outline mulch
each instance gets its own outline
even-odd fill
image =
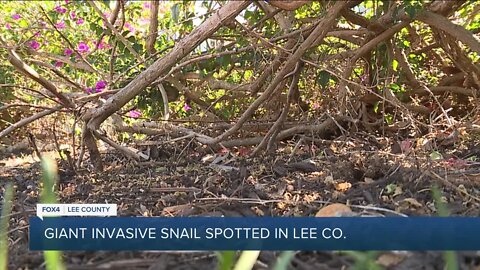
[[[473,142],[436,150],[442,155],[442,159],[432,159],[431,152],[412,147],[408,154],[400,153],[393,154],[391,150],[392,143],[388,140],[345,138],[338,141],[324,141],[315,145],[304,145],[300,147],[284,142],[275,154],[266,154],[259,157],[249,157],[246,149],[233,149],[216,153],[193,145],[166,145],[162,151],[175,154],[161,156],[157,159],[138,164],[122,158],[115,151],[102,154],[107,166],[104,172],[95,172],[86,161],[84,168],[75,172],[68,167],[66,162],[60,162],[59,200],[63,203],[114,203],[118,205],[118,215],[125,216],[314,216],[317,211],[329,203],[345,203],[355,211],[373,215],[390,216],[399,214],[411,216],[432,216],[437,215],[431,189],[436,186],[441,191],[444,201],[452,216],[480,216],[480,165],[475,162],[465,163],[455,162],[472,153],[477,153],[480,147]],[[34,215],[40,192],[41,170],[38,162],[14,167],[6,167],[0,170],[0,182],[2,194],[5,182],[13,182],[17,191],[10,221],[10,254],[9,269],[44,269],[42,252],[28,251],[28,217]],[[64,252],[64,259],[69,269],[214,269],[217,262],[214,252],[103,252]],[[444,269],[442,252],[380,252],[372,255],[375,261],[386,269]],[[352,259],[352,255],[344,252],[298,252],[292,261],[291,269],[348,269],[356,265],[354,269],[365,269]],[[458,258],[462,269],[480,269],[480,254],[476,252],[458,252]],[[278,252],[262,252],[255,269],[267,269],[275,263]]]

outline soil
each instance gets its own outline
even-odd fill
[[[437,185],[452,216],[480,216],[480,164],[470,157],[480,153],[480,144],[471,141],[436,149],[435,154],[441,154],[442,159],[434,158],[432,150],[427,151],[415,145],[401,153],[392,148],[393,141],[366,136],[355,136],[299,146],[286,142],[280,145],[276,153],[253,157],[248,156],[252,149],[246,148],[217,152],[192,144],[165,145],[160,147],[162,154],[155,160],[135,164],[112,151],[103,153],[106,170],[98,174],[86,160],[83,169],[73,171],[64,160],[59,162],[58,198],[63,203],[116,203],[119,216],[314,216],[317,211],[330,203],[341,203],[349,205],[353,211],[363,215],[395,216],[401,214],[411,216],[437,216],[431,188]],[[0,171],[0,182],[2,194],[5,183],[14,182],[16,192],[9,230],[10,252],[9,269],[44,269],[42,252],[28,251],[28,217],[34,215],[39,196],[41,173],[38,159],[30,157],[30,162],[12,164],[12,157],[4,157],[0,162],[5,165]],[[217,262],[214,252],[64,252],[64,259],[68,269],[215,269]],[[444,269],[443,252],[380,252],[366,254],[386,269]],[[294,256],[290,269],[370,269],[366,266],[361,267],[349,252],[300,252]],[[480,269],[480,252],[456,252],[461,269]],[[269,269],[275,262],[279,252],[262,252],[254,269]]]

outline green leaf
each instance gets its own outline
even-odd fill
[[[389,114],[385,114],[384,118],[387,124],[391,125],[391,123],[392,125],[394,120],[393,115]]]
[[[249,10],[246,10],[244,14],[244,18],[247,19],[248,19],[252,18],[253,14],[253,11]]]
[[[100,28],[98,24],[92,23],[90,25],[90,29],[95,32],[95,33],[97,36],[101,36],[104,32],[104,29]],[[102,20],[101,19],[97,21],[97,23],[101,23],[103,24]]]
[[[223,55],[225,56],[217,57],[215,60],[216,64],[222,66],[226,66],[231,63],[231,55]]]
[[[430,159],[433,160],[442,160],[443,158],[442,154],[437,151],[433,151],[430,155]]]
[[[141,44],[135,43],[136,44],[132,44],[134,45],[132,46],[135,51],[137,52],[141,52],[143,50],[143,46]]]
[[[374,106],[373,104],[374,108],[373,106],[373,111],[376,113],[378,113],[380,108],[380,102],[375,102]]]
[[[178,4],[176,4],[172,6],[171,11],[172,20],[176,23],[178,23],[179,19],[180,9],[180,5]]]
[[[413,19],[417,13],[423,9],[422,3],[419,1],[413,0],[410,1],[405,1],[405,11],[409,16],[409,17]]]
[[[56,184],[58,180],[57,167],[56,163],[53,159],[46,157],[42,157],[41,161],[43,174],[43,190],[41,196],[41,203],[57,203],[57,199],[54,190]],[[45,251],[44,254],[46,269],[48,270],[52,270],[56,269],[61,270],[66,269],[63,263],[62,258],[62,253],[59,251]]]
[[[393,194],[395,191],[397,187],[398,186],[394,184],[390,184],[386,186],[386,189],[385,194]]]
[[[391,84],[389,84],[388,87],[390,89],[394,92],[396,92],[400,91],[401,87],[397,84],[393,83]]]
[[[248,270],[253,269],[253,267],[260,253],[260,251],[247,250],[242,252],[234,268],[234,270]]]
[[[472,156],[465,159],[468,161],[474,162],[478,161],[478,157],[475,155]]]
[[[110,8],[110,0],[104,0],[100,2],[102,3],[108,8]]]
[[[417,11],[416,11],[415,7],[411,5],[407,5],[405,8],[405,11],[412,20],[415,16]]]
[[[321,70],[318,75],[316,80],[317,84],[321,86],[323,89],[327,87],[331,77],[330,73],[324,70]]]
[[[8,270],[8,233],[10,214],[12,206],[12,202],[14,195],[13,188],[12,184],[7,184],[4,195],[4,201],[2,205],[0,220],[0,270]]]
[[[447,207],[444,202],[442,198],[442,194],[439,188],[436,185],[432,187],[432,195],[437,214],[440,217],[448,217],[450,214]]]
[[[279,257],[278,257],[274,267],[273,266],[273,270],[287,270],[289,265],[291,261],[295,255],[295,252],[293,251],[284,251],[286,252],[282,252]]]
[[[217,270],[230,270],[234,266],[235,258],[235,251],[224,251],[220,252],[217,252],[218,264]]]
[[[25,20],[20,20],[19,25],[21,28],[25,28],[28,27],[28,22]]]
[[[398,61],[397,60],[393,60],[392,62],[392,66],[394,71],[397,71],[398,65]]]
[[[437,215],[441,217],[448,217],[450,214],[448,209],[443,199],[442,193],[441,192],[439,188],[436,185],[432,187],[432,195],[435,207],[437,211]],[[454,251],[444,251],[443,254],[444,259],[445,263],[445,268],[443,269],[452,270],[458,270],[458,263],[457,256]]]
[[[43,189],[41,195],[41,203],[57,203],[56,194],[55,196],[54,189],[55,185],[58,179],[56,162],[50,158],[42,157],[42,163],[41,161],[42,166],[43,176],[42,175]]]

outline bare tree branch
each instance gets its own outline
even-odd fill
[[[155,52],[155,48],[154,46],[158,36],[158,23],[159,1],[153,1],[151,6],[150,15],[150,21],[148,34],[146,42],[146,47],[147,53],[151,55],[156,53]]]
[[[35,81],[40,84],[44,87],[59,99],[62,104],[69,108],[75,108],[74,103],[68,98],[60,92],[58,90],[56,86],[49,81],[42,77],[31,67],[24,62],[13,49],[8,49],[8,60],[16,69],[24,74],[29,78]],[[4,45],[5,44],[2,39],[1,41]]]
[[[285,10],[292,11],[311,1],[305,0],[286,1],[272,0],[268,2],[271,4],[271,5]]]
[[[480,54],[480,42],[471,32],[467,30],[463,27],[455,24],[443,16],[429,11],[425,11],[418,14],[417,19],[428,24],[433,27],[437,28],[447,33],[456,39],[462,42],[474,51]]]
[[[23,119],[11,125],[5,129],[0,132],[0,138],[4,137],[16,129],[17,129],[26,125],[36,120],[53,113],[63,108],[61,107],[63,106],[58,106],[51,109],[45,110],[39,113],[33,115],[29,117]]]
[[[178,42],[172,50],[162,58],[158,60],[133,80],[125,87],[107,100],[105,104],[87,115],[85,119],[89,120],[88,125],[89,129],[94,130],[109,116],[119,109],[144,89],[162,74],[166,72],[181,59],[184,57],[204,40],[210,36],[227,21],[233,18],[245,8],[249,5],[249,1],[230,1],[204,22],[185,38]]]
[[[381,42],[391,37],[397,32],[410,23],[409,21],[405,21],[399,23],[388,29],[369,41],[365,44],[359,48],[354,51],[353,50],[354,56],[350,59],[349,63],[343,73],[342,77],[347,80],[342,80],[339,86],[339,91],[338,100],[342,109],[345,110],[346,108],[345,104],[348,92],[348,83],[347,79],[350,77],[353,70],[355,66],[356,61],[375,47]]]
[[[248,120],[257,108],[277,90],[287,74],[290,73],[301,58],[306,50],[312,46],[316,41],[321,40],[326,36],[329,30],[335,23],[339,13],[348,3],[348,1],[338,1],[340,2],[335,2],[335,4],[327,15],[320,21],[316,27],[306,39],[303,43],[299,45],[298,49],[288,58],[283,67],[276,75],[274,79],[260,97],[255,100],[243,114],[234,126],[219,136],[208,142],[210,145],[219,143],[220,142],[240,129],[244,123]]]
[[[117,39],[121,41],[130,52],[134,55],[138,62],[139,61],[143,61],[142,57],[135,51],[128,40],[127,41],[110,22],[96,5],[94,1],[88,1],[88,2],[94,9],[102,19],[106,25],[112,32],[116,37]]]

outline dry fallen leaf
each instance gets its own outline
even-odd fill
[[[376,261],[377,263],[378,264],[385,267],[391,267],[396,265],[403,261],[405,257],[400,254],[387,253],[379,256]]]
[[[338,217],[353,216],[354,214],[352,210],[347,205],[339,203],[335,203],[335,204],[328,205],[319,210],[315,216],[318,217]]]
[[[413,198],[407,198],[405,199],[401,201],[400,200],[400,204],[405,203],[414,207],[418,207],[419,208],[423,207],[423,205],[415,199]]]
[[[352,186],[352,184],[348,182],[343,182],[339,183],[336,183],[335,185],[335,189],[338,191],[345,192],[351,188]]]
[[[277,202],[277,208],[280,210],[285,210],[287,206],[287,204],[283,202],[279,202],[278,204]]]

